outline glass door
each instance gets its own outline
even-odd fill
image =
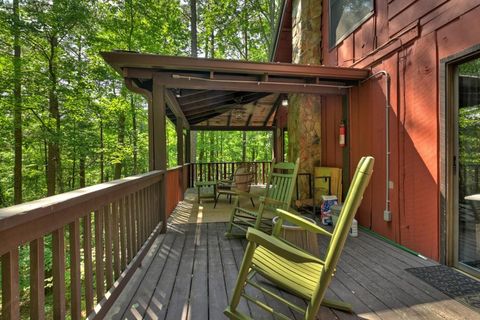
[[[455,77],[455,97],[456,103],[455,112],[456,124],[455,135],[456,147],[454,168],[456,176],[455,183],[457,215],[456,220],[456,263],[458,268],[475,275],[480,275],[480,151],[480,57],[461,64],[457,65]]]

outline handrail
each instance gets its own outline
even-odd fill
[[[265,184],[270,170],[271,161],[231,161],[229,162],[196,162],[188,165],[188,186],[193,188],[195,181],[206,181],[227,179],[233,175],[238,165],[245,164],[251,164],[255,173],[254,180],[254,184]]]
[[[29,306],[31,318],[45,318],[44,278],[45,274],[45,245],[51,245],[53,282],[53,314],[47,317],[64,319],[69,312],[72,319],[80,319],[83,311],[92,318],[102,318],[115,298],[138,266],[165,222],[165,195],[160,193],[166,180],[168,173],[180,178],[181,166],[165,171],[154,171],[96,185],[11,207],[0,209],[0,247],[2,286],[2,295],[1,314],[4,319],[16,319],[20,317],[19,251],[22,245],[29,243],[30,249],[29,269],[30,273],[30,301]],[[70,279],[68,283],[65,278],[67,257],[69,257]],[[66,310],[65,291],[70,290],[69,310]],[[94,297],[99,305],[94,309]]]
[[[114,191],[119,193],[127,191],[128,187],[133,192],[140,189],[151,180],[155,180],[164,175],[164,171],[158,170],[146,173],[128,177],[99,184],[52,196],[13,206],[0,209],[0,232],[19,225],[42,217],[46,215],[51,215],[70,206],[81,205],[82,203],[91,201]],[[105,203],[113,199],[106,199],[101,202]],[[96,207],[100,207],[104,204],[100,203]],[[1,242],[1,232],[0,234],[0,244]]]

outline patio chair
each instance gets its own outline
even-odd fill
[[[253,170],[253,166],[247,164],[245,165],[239,166],[235,172],[233,182],[228,188],[221,187],[220,183],[217,183],[217,187],[214,208],[216,207],[218,200],[221,195],[225,195],[231,201],[232,196],[236,196],[238,197],[242,195],[249,197],[253,207],[255,207],[252,195],[250,193],[250,189],[255,177],[255,173]]]
[[[315,319],[321,305],[345,311],[353,311],[350,304],[339,301],[331,301],[324,299],[326,291],[335,273],[337,264],[344,246],[353,219],[362,199],[365,190],[371,177],[374,161],[373,157],[363,157],[358,165],[336,226],[332,233],[295,215],[281,209],[277,210],[278,220],[274,227],[272,235],[268,235],[257,229],[249,228],[247,234],[248,242],[230,304],[223,313],[232,319],[250,319],[247,315],[243,314],[236,309],[242,297],[250,301],[279,318],[288,319],[286,316],[276,311],[265,303],[245,294],[244,287],[250,285],[260,290],[264,293],[286,304],[292,309],[304,314],[304,319]],[[281,239],[279,235],[283,219],[292,222],[311,232],[331,237],[324,261]],[[254,275],[258,275],[282,289],[306,300],[307,304],[306,309],[290,302],[262,285],[262,281],[256,282]]]
[[[272,219],[275,215],[275,209],[280,208],[287,209],[290,205],[294,189],[299,166],[299,159],[294,163],[285,162],[279,163],[273,163],[270,172],[266,187],[266,195],[259,198],[259,207],[257,211],[248,210],[239,206],[239,198],[235,199],[234,207],[231,213],[229,224],[225,235],[228,237],[244,237],[249,226],[257,229],[261,229],[268,232],[271,231]]]

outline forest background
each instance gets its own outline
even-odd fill
[[[128,91],[119,75],[102,60],[100,51],[124,50],[178,56],[194,56],[259,61],[268,61],[280,0],[125,0],[119,1],[91,0],[0,0],[0,208],[147,171],[148,166],[147,102],[141,97]],[[271,159],[271,134],[267,132],[197,132],[196,137],[196,162],[229,161],[259,161]],[[168,167],[176,166],[176,133],[173,125],[167,119]]]

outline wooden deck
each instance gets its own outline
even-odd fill
[[[223,311],[231,295],[243,254],[245,242],[237,239],[230,240],[223,238],[227,223],[180,223],[174,219],[169,224],[167,233],[157,238],[139,268],[105,318],[114,319],[224,319]],[[406,272],[405,268],[435,265],[436,263],[422,259],[390,245],[361,231],[358,238],[349,238],[336,274],[326,296],[351,302],[354,306],[354,315],[322,307],[319,315],[321,319],[480,319],[479,314],[454,300]],[[254,305],[242,301],[240,308],[255,319],[272,319],[272,317]],[[297,319],[299,315],[267,298],[262,293],[252,289],[250,293],[274,306],[293,319]],[[195,210],[195,205],[185,205],[178,211]],[[208,214],[211,206],[206,205],[204,214]],[[283,294],[285,298],[297,299],[287,294]],[[324,247],[325,241],[319,239],[320,244]]]

